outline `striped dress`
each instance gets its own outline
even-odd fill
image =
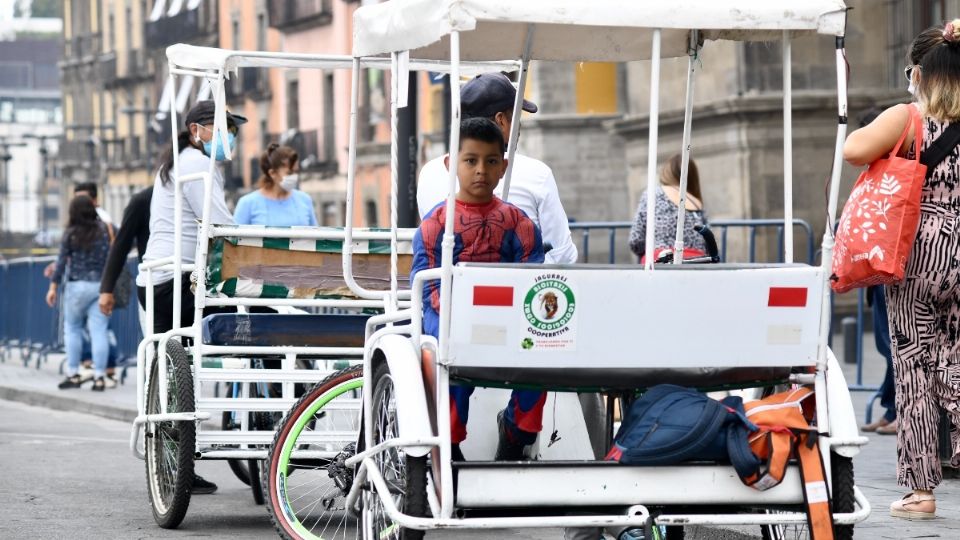
[[[920,225],[903,281],[886,287],[896,392],[896,408],[899,421],[897,482],[912,489],[932,490],[942,481],[938,441],[940,407],[947,412],[952,421],[951,438],[953,451],[950,459],[954,466],[960,465],[960,449],[958,443],[960,420],[960,225],[960,146],[939,164],[925,183],[922,192]],[[926,150],[948,125],[928,117],[924,121],[922,150]]]

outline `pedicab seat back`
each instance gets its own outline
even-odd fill
[[[330,227],[287,227],[292,231],[307,229],[312,231],[326,230],[332,239],[301,239],[293,237],[217,236],[211,240],[207,258],[207,288],[210,294],[232,297],[261,298],[350,298],[355,296],[343,278],[343,229]],[[358,285],[367,289],[383,291],[390,289],[391,242],[387,240],[365,240],[356,238],[366,232],[384,232],[383,230],[355,228],[352,255],[353,276]],[[399,233],[401,240],[398,244],[398,280],[400,288],[409,288],[407,280],[412,262],[412,230],[404,230]],[[264,230],[263,226],[237,226],[237,230]]]
[[[803,265],[734,264],[661,266],[650,272],[634,266],[463,264],[454,267],[450,345],[450,373],[458,379],[499,384],[527,384],[559,388],[635,388],[665,383],[702,387],[736,385],[786,378],[793,368],[816,365],[823,285],[822,268]]]
[[[366,323],[370,315],[362,314],[243,314],[228,313],[205,316],[202,322],[203,343],[208,345],[227,346],[283,346],[306,347],[363,347]]]

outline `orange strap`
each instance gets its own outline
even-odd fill
[[[811,540],[834,540],[834,534],[832,508],[823,461],[814,434],[809,432],[801,436],[796,447],[800,465],[801,478],[803,483],[804,497],[807,508],[807,517]]]

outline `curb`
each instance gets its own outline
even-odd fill
[[[29,405],[43,407],[55,410],[84,413],[118,421],[133,422],[137,415],[136,411],[121,407],[105,404],[94,403],[66,396],[62,396],[39,391],[26,390],[4,386],[0,386],[0,399],[19,402]]]

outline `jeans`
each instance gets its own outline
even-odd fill
[[[886,371],[884,379],[879,389],[881,407],[885,409],[884,419],[890,422],[896,419],[895,392],[891,352],[891,344],[888,315],[884,290],[882,286],[873,286],[868,289],[868,294],[872,294],[873,306],[873,322],[876,348],[885,359],[886,363]]]
[[[98,305],[99,291],[99,282],[91,281],[68,281],[65,286],[63,307],[64,311],[64,339],[67,357],[67,375],[71,376],[77,374],[82,357],[83,345],[83,330],[85,325],[89,333],[94,364],[94,376],[98,378],[105,376],[109,352],[108,328],[109,318],[101,312]]]

